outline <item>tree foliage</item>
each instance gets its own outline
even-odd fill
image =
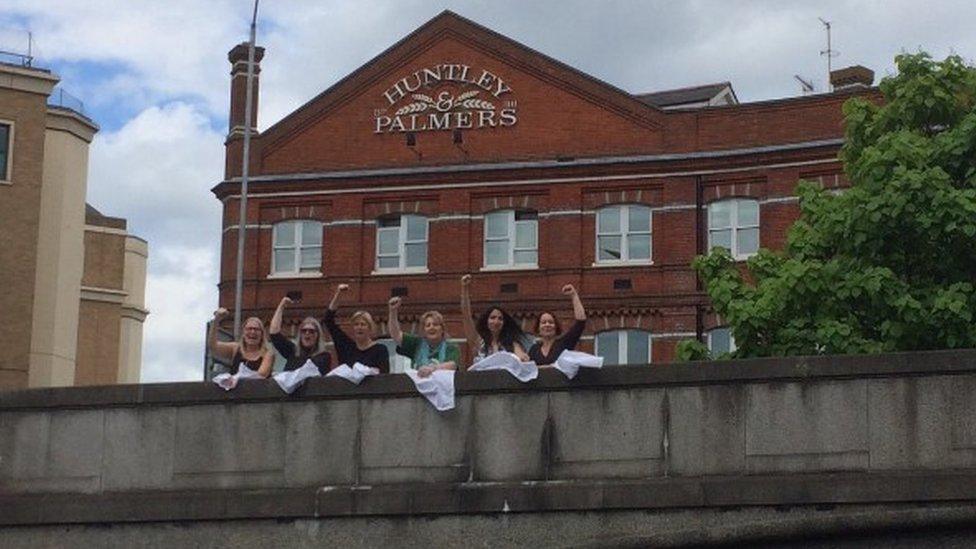
[[[976,347],[976,98],[976,69],[955,55],[938,62],[923,53],[897,56],[898,74],[881,80],[882,103],[854,97],[844,105],[846,140],[840,156],[852,187],[841,193],[827,191],[811,181],[798,183],[801,216],[788,233],[787,243],[782,253],[762,249],[741,268],[725,250],[716,248],[692,263],[702,278],[717,313],[729,324],[737,344],[736,357],[863,353],[909,350]],[[707,357],[707,349],[698,341],[680,342],[677,356],[687,360]]]

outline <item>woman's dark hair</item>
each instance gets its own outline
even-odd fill
[[[557,337],[561,335],[563,331],[562,328],[561,323],[556,315],[552,311],[545,310],[540,313],[536,318],[534,326],[534,332],[536,336],[540,335],[540,327],[541,319],[543,315],[548,314],[554,319],[555,327],[555,336]]]
[[[497,310],[502,313],[503,321],[503,325],[498,337],[499,343],[501,347],[510,352],[514,352],[514,342],[522,344],[525,339],[525,334],[517,321],[501,307],[495,306],[489,306],[479,317],[476,323],[476,329],[485,346],[488,346],[492,340],[492,335],[488,327],[488,319],[492,311]]]

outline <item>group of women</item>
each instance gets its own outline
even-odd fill
[[[351,317],[351,335],[336,324],[337,305],[341,295],[349,289],[348,284],[340,284],[332,297],[322,323],[312,317],[303,318],[299,326],[297,340],[293,342],[281,333],[284,308],[294,302],[288,297],[282,298],[271,320],[266,334],[262,320],[252,316],[243,323],[241,337],[235,342],[220,342],[216,336],[217,326],[229,313],[222,308],[215,311],[208,336],[208,344],[213,355],[231,362],[231,373],[236,374],[241,363],[265,378],[271,375],[275,354],[271,346],[286,358],[285,371],[295,370],[311,360],[324,376],[332,367],[330,353],[326,350],[323,325],[332,338],[339,364],[353,365],[357,363],[376,368],[382,373],[390,373],[389,356],[386,347],[372,339],[377,328],[371,315],[364,311],[354,312]],[[471,275],[465,275],[461,280],[461,311],[466,340],[476,361],[494,353],[503,351],[515,354],[521,361],[533,361],[540,367],[551,366],[563,351],[575,348],[586,326],[586,312],[575,288],[567,283],[561,292],[571,298],[575,321],[572,327],[564,333],[556,316],[550,311],[544,311],[537,318],[535,328],[537,339],[526,349],[529,338],[515,319],[500,306],[490,306],[474,321],[470,301]],[[443,315],[437,311],[428,311],[421,316],[421,333],[417,335],[402,332],[398,317],[401,298],[395,296],[389,300],[389,335],[397,343],[397,353],[409,357],[421,377],[427,377],[437,369],[456,370],[460,365],[461,355],[459,347],[448,339]]]

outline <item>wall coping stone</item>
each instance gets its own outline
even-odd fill
[[[873,355],[833,355],[658,364],[647,366],[614,366],[596,370],[582,368],[576,378],[569,380],[555,369],[541,369],[537,380],[522,384],[506,372],[459,373],[455,379],[456,396],[488,394],[553,392],[695,385],[699,386],[888,377],[894,378],[939,375],[959,375],[976,372],[976,349],[892,353]],[[211,382],[189,382],[30,389],[0,392],[0,412],[11,411],[68,408],[72,409],[153,406],[183,406],[240,402],[272,402],[335,399],[420,398],[411,380],[404,375],[384,375],[366,379],[358,387],[340,378],[312,378],[292,395],[284,394],[273,380],[245,380],[233,391],[226,392]]]

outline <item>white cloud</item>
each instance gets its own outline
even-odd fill
[[[144,331],[143,381],[200,379],[202,375],[203,333],[205,323],[215,306],[221,207],[209,190],[222,176],[223,162],[222,135],[210,129],[206,115],[193,106],[182,103],[147,108],[116,132],[97,136],[91,150],[91,174],[88,194],[90,203],[107,215],[126,217],[129,222],[129,232],[148,239],[150,252],[147,286],[147,307],[151,310]]]
[[[190,247],[169,244],[151,248],[149,263],[150,270],[147,295],[147,305],[151,312],[146,322],[142,373],[142,382],[180,381],[201,380],[203,375],[203,353],[205,338],[205,324],[215,307],[214,281],[216,277],[217,253],[211,246]]]

